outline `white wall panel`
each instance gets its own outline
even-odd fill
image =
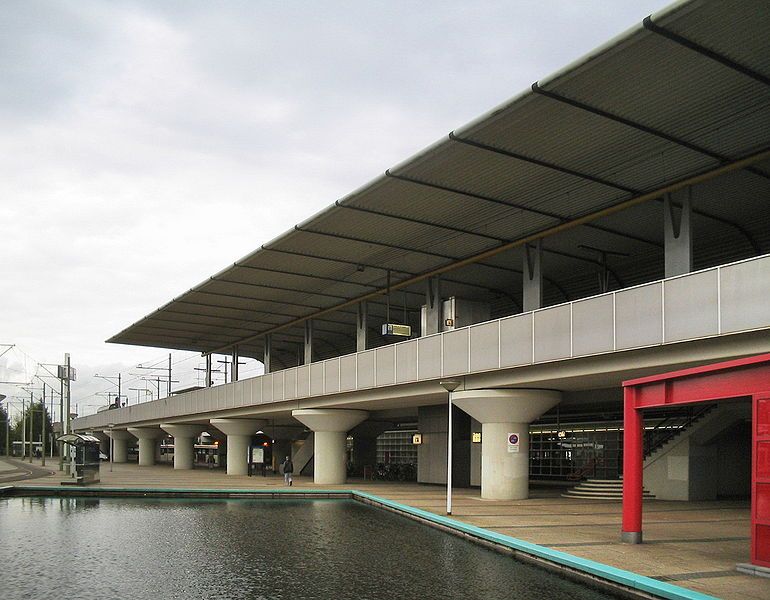
[[[310,365],[303,365],[298,367],[297,368],[297,397],[300,398],[308,397],[310,394]]]
[[[499,352],[499,321],[493,321],[491,322],[472,326],[470,329],[470,372],[489,370],[498,368]]]
[[[716,335],[718,331],[718,304],[717,269],[711,270],[669,280],[664,283],[664,313],[665,321],[664,342],[678,341],[711,335]]]
[[[395,383],[395,350],[393,345],[376,348],[376,386],[389,385]]]
[[[616,341],[618,350],[662,343],[662,290],[660,282],[616,292]]]
[[[324,362],[316,362],[310,364],[310,395],[313,396],[323,395],[324,391]]]
[[[568,358],[571,352],[570,339],[570,305],[564,305],[534,312],[534,331],[535,361],[545,361]]]
[[[340,391],[351,391],[356,389],[356,372],[357,358],[356,354],[351,354],[340,357]]]
[[[273,402],[273,384],[272,382],[274,374],[270,373],[262,376],[262,403],[269,403]]]
[[[280,371],[273,374],[273,401],[275,402],[284,400],[284,383],[285,371]]]
[[[368,350],[357,355],[357,389],[361,389],[374,387],[375,383],[375,350]]]
[[[251,394],[252,404],[258,404],[262,403],[262,381],[263,377],[262,376],[256,377],[249,380],[251,383]]]
[[[458,330],[447,332],[443,334],[444,339],[443,346],[444,351],[443,364],[443,375],[465,374],[468,370],[469,346],[469,333],[468,328],[463,328]]]
[[[285,375],[284,384],[285,382],[284,396],[286,400],[293,399],[297,397],[297,368],[290,368],[285,371]]]
[[[441,335],[432,335],[418,339],[418,372],[420,380],[427,380],[441,377]]]
[[[340,363],[339,358],[335,358],[324,361],[325,393],[330,394],[339,392],[340,388],[340,380],[339,375]]]
[[[529,364],[532,360],[533,353],[532,324],[533,316],[531,312],[501,319],[500,324],[500,339],[501,367],[515,366]]]
[[[721,315],[722,332],[733,332],[770,326],[770,259],[759,259],[744,262],[721,268]]]
[[[396,359],[396,383],[402,383],[414,381],[417,379],[417,351],[418,353],[417,339],[404,342],[395,345]]]
[[[613,351],[614,335],[613,294],[609,294],[573,303],[572,327],[573,343],[573,356],[578,356]]]

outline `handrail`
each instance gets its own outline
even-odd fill
[[[679,435],[702,417],[715,408],[714,404],[710,404],[703,406],[698,406],[696,411],[693,406],[686,406],[684,410],[679,411],[673,415],[669,415],[650,430],[645,430],[644,449],[644,457],[646,458],[650,456],[669,441]],[[684,421],[673,427],[669,424],[682,418],[682,413],[684,413]]]

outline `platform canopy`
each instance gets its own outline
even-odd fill
[[[72,445],[80,445],[88,443],[93,443],[97,444],[101,442],[97,437],[87,434],[69,433],[58,437],[56,441],[59,442]]]
[[[121,343],[208,352],[226,352],[238,343],[241,356],[262,357],[264,334],[273,333],[274,361],[290,363],[303,339],[304,322],[312,317],[320,352],[330,355],[355,351],[356,302],[368,298],[373,328],[385,319],[387,275],[391,275],[390,318],[419,325],[419,306],[425,303],[422,280],[441,272],[442,295],[486,300],[493,306],[493,317],[521,311],[522,245],[543,237],[547,305],[597,293],[598,248],[618,253],[609,255],[611,286],[617,288],[663,277],[662,193],[695,183],[695,268],[764,253],[770,248],[770,78],[770,13],[764,0],[695,1],[673,5],[545,80],[461,128],[173,300],[107,341]]]

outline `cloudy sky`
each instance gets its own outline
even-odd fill
[[[108,345],[104,340],[217,271],[456,128],[633,25],[668,3],[661,0],[553,0],[405,2],[304,2],[157,0],[66,1],[6,0],[0,3],[0,324],[0,343],[17,345],[0,358],[0,381],[28,380],[37,362],[58,363],[68,351],[80,373],[72,393],[82,415],[107,401],[96,393],[114,389],[92,374],[136,373],[135,364],[161,361],[168,355],[161,349]],[[174,352],[176,385],[194,385],[199,358],[190,353]],[[13,396],[20,390],[0,383],[0,392]],[[246,373],[257,373],[261,365],[253,363]],[[125,388],[148,385],[135,380]]]

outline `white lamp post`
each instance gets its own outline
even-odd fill
[[[114,471],[113,470],[114,445],[114,439],[113,434],[114,424],[110,423],[108,427],[110,431],[110,472]]]
[[[452,412],[452,394],[462,383],[456,380],[445,380],[439,383],[448,393],[448,421],[447,444],[447,487],[446,514],[451,516],[452,512],[452,436],[453,435],[452,428],[453,423]]]

